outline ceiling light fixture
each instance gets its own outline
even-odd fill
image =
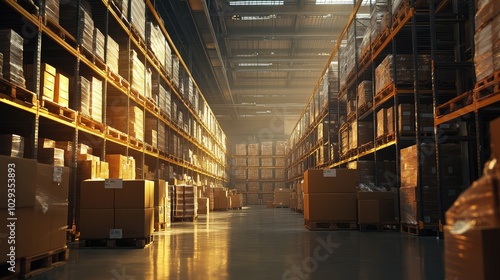
[[[263,67],[271,66],[274,64],[272,63],[238,63],[238,66],[243,67],[256,67],[265,66]]]
[[[316,5],[336,5],[334,4],[341,5],[346,5],[353,4],[353,1],[351,0],[316,0]],[[370,0],[364,0],[361,4],[365,6],[370,5]]]
[[[244,1],[238,1],[234,0],[236,1],[231,1],[229,2],[230,6],[267,6],[284,5],[284,1],[260,1],[256,0]]]

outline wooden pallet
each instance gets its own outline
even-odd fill
[[[386,97],[394,93],[395,93],[395,87],[394,83],[391,83],[385,87],[381,90],[374,96],[374,100],[375,104],[377,104],[383,100]]]
[[[115,84],[122,88],[126,90],[130,87],[130,83],[122,77],[117,73],[116,73],[109,68],[107,70],[108,79],[112,80]]]
[[[350,222],[340,221],[313,221],[305,220],[304,225],[305,223],[305,228],[306,228],[312,231],[327,230],[353,230],[357,229],[357,223],[354,221]]]
[[[473,96],[473,91],[468,91],[456,97],[441,105],[437,107],[436,113],[437,117],[443,116],[450,113],[467,106],[473,103],[474,95]]]
[[[131,23],[130,26],[131,33],[138,43],[141,48],[143,48],[143,50],[147,50],[147,46],[145,41],[141,36],[139,32],[135,27],[134,24]]]
[[[139,90],[132,86],[130,88],[131,95],[134,97],[135,101],[139,104],[145,104],[146,100],[146,98],[141,94]]]
[[[500,93],[500,70],[496,71],[496,72],[482,80],[476,83],[476,85],[474,91],[474,96],[475,100],[481,100],[490,96]]]
[[[373,231],[377,232],[386,231],[394,231],[399,229],[398,224],[394,223],[387,223],[389,224],[384,223],[366,224],[360,224],[362,223],[358,224],[359,230],[359,231],[364,232],[368,232]]]
[[[401,1],[401,2],[393,14],[392,19],[392,23],[393,29],[395,28],[404,21],[406,17],[410,16],[412,10],[410,8],[408,1]]]
[[[42,99],[40,104],[42,108],[40,109],[45,109],[50,113],[54,115],[56,115],[67,120],[67,121],[74,122],[76,121],[76,111],[73,110],[62,106],[59,104],[52,101],[46,99]]]
[[[242,210],[242,207],[234,207],[232,208],[230,209],[232,210]]]
[[[390,33],[390,28],[387,28],[381,32],[371,43],[371,46],[370,44],[373,53],[375,53],[379,51],[379,49],[381,46],[386,40]]]
[[[59,36],[62,40],[67,41],[71,41],[71,43],[76,44],[76,40],[74,36],[69,33],[66,29],[62,27],[59,23],[52,21],[52,19],[45,17],[46,18],[42,18],[42,22],[46,27]]]
[[[32,92],[23,87],[14,84],[2,78],[0,78],[0,93],[2,93],[12,98],[27,104],[28,105],[34,106],[37,104],[36,101],[37,100],[36,95]]]
[[[362,145],[358,148],[359,153],[363,153],[368,151],[372,149],[373,147],[373,142],[371,141],[367,143]]]
[[[390,142],[394,140],[395,140],[395,133],[390,133],[392,134],[388,134],[380,136],[375,139],[375,142],[376,146],[380,146]]]
[[[167,223],[163,222],[162,223],[156,222],[154,225],[154,230],[157,231],[162,231],[166,230],[167,226]]]
[[[84,47],[81,45],[77,48],[79,49],[79,53],[85,57],[92,63],[101,70],[106,71],[107,67],[103,60],[102,60],[96,55],[91,52],[93,51],[88,50]]]
[[[120,131],[111,127],[107,126],[106,129],[106,134],[120,141],[125,144],[126,144],[128,140],[128,136],[127,134]]]
[[[106,126],[103,124],[94,120],[90,117],[79,114],[78,117],[78,123],[90,129],[98,131],[102,133],[104,133],[106,130]]]
[[[132,136],[129,136],[129,143],[134,146],[140,149],[144,148],[144,142],[139,140]]]
[[[159,114],[160,110],[158,106],[155,101],[149,98],[146,98],[146,107],[152,111],[158,114]]]
[[[149,245],[152,244],[154,239],[152,235],[147,237],[137,238],[108,239],[81,239],[79,242],[79,246],[83,248],[136,248],[140,249],[144,248]]]
[[[411,235],[422,236],[439,236],[439,229],[437,225],[435,226],[430,226],[422,227],[417,224],[415,224],[417,225],[401,223],[400,228],[401,232]]]
[[[370,110],[373,106],[373,102],[369,101],[365,103],[358,108],[358,115],[362,116],[363,115]]]
[[[45,272],[56,267],[66,264],[69,258],[69,249],[65,248],[62,248],[57,250],[52,250],[48,252],[41,254],[33,256],[27,257],[21,259],[20,273],[20,277],[25,279],[30,278]]]
[[[113,10],[120,18],[126,25],[128,28],[129,23],[127,19],[127,15],[122,12],[121,8],[118,7],[114,1],[108,1]]]

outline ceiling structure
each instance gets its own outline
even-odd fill
[[[235,142],[276,139],[286,139],[301,115],[328,62],[331,53],[355,6],[354,0],[294,0],[272,1],[224,0],[190,0],[162,1],[158,0],[154,5],[166,21],[167,30],[177,47],[230,141]],[[363,4],[357,14],[369,14],[369,6]]]

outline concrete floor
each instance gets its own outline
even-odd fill
[[[110,280],[175,279],[286,279],[290,280],[325,279],[444,279],[443,258],[443,241],[432,237],[416,237],[396,232],[321,231],[313,233],[303,227],[303,216],[288,209],[267,209],[262,206],[252,206],[237,211],[213,212],[208,216],[202,215],[196,223],[174,223],[170,229],[155,234],[155,242],[144,249],[107,249],[71,248],[70,253],[70,261],[65,265],[51,270],[33,279],[101,279]]]

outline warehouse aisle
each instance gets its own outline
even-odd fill
[[[69,263],[37,277],[34,279],[104,279],[108,280],[177,279],[288,279],[292,280],[305,279],[444,279],[443,264],[443,241],[432,237],[415,237],[393,232],[367,232],[349,231],[311,232],[303,228],[303,216],[287,209],[267,209],[262,206],[252,206],[239,211],[213,212],[207,217],[202,215],[196,223],[175,223],[172,228],[160,233],[155,233],[155,243],[145,249],[71,249]]]

